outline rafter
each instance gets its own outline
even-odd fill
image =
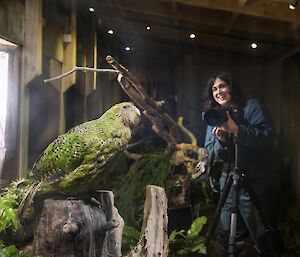
[[[106,25],[118,28],[118,37],[124,41],[132,40],[165,44],[170,44],[223,51],[249,54],[250,41],[254,39],[259,43],[259,49],[253,52],[261,56],[279,56],[285,52],[290,48],[295,47],[299,39],[300,12],[290,12],[287,6],[287,0],[174,0],[161,0],[151,1],[129,0],[102,0],[104,1],[93,0],[96,6],[97,14],[102,21],[102,28]],[[188,36],[193,30],[196,34],[195,40],[190,40]],[[144,30],[147,25],[152,26],[150,31]]]
[[[180,29],[176,27],[172,26],[167,26],[153,25],[152,28],[156,33],[154,34],[146,32],[144,28],[145,26],[144,22],[131,21],[115,18],[112,19],[111,16],[106,17],[117,26],[123,25],[123,30],[118,32],[122,33],[128,37],[130,34],[137,39],[139,38],[142,39],[162,41],[166,40],[171,43],[179,42],[190,42],[187,31],[184,29]],[[227,42],[231,44],[235,47],[238,45],[242,45],[246,46],[250,43],[249,39],[240,37],[230,37],[223,34],[212,33],[195,31],[200,35],[198,39],[192,40],[196,43],[200,44],[209,43],[213,46],[217,46],[216,42]],[[276,44],[272,42],[261,42],[261,45],[267,46],[269,47],[274,46],[279,48],[286,49],[290,46],[286,45],[281,45],[280,43]]]
[[[159,0],[162,2],[176,2],[181,4],[204,8],[212,9],[243,14],[246,15],[268,19],[288,22],[295,23],[300,23],[300,12],[292,12],[288,7],[286,3],[280,1],[264,0],[259,0],[250,2],[242,8],[236,1],[214,1],[213,3],[207,0]]]
[[[197,24],[204,24],[221,27],[225,30],[231,25],[231,29],[243,31],[248,31],[252,33],[265,34],[271,36],[279,36],[280,38],[293,37],[293,33],[288,33],[288,26],[283,23],[280,27],[277,23],[275,31],[273,26],[269,25],[271,21],[267,21],[266,25],[262,24],[257,26],[248,22],[244,23],[243,22],[235,23],[234,22],[230,25],[224,21],[224,17],[216,15],[217,16],[212,16],[211,13],[202,13],[197,10],[197,8],[191,8],[188,6],[184,6],[184,8],[177,8],[177,20],[193,23],[195,23],[194,27],[197,27]],[[174,22],[174,15],[172,12],[171,4],[170,6],[161,3],[162,5],[158,4],[154,2],[156,4],[148,4],[148,1],[141,3],[143,1],[129,0],[125,1],[121,0],[119,4],[119,8],[121,8],[127,12],[127,17],[131,17],[131,13],[138,14],[143,19],[150,17],[149,19],[154,19],[153,16],[157,16],[158,18],[169,19]],[[113,16],[114,9],[111,4],[101,4],[101,10],[103,15],[109,14]],[[234,17],[231,19],[235,19],[235,15]]]
[[[227,33],[230,31],[233,25],[236,21],[240,15],[240,13],[233,13],[231,16],[230,20],[228,24],[225,28],[224,32]],[[238,6],[242,8],[245,6],[248,0],[239,0],[238,2]]]

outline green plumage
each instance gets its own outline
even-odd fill
[[[47,147],[35,163],[31,172],[31,176],[37,181],[44,181],[49,183],[55,188],[64,192],[73,192],[87,191],[93,188],[98,176],[103,170],[104,166],[114,157],[124,149],[128,143],[131,137],[133,128],[138,124],[140,116],[140,111],[131,103],[126,102],[117,104],[107,111],[98,119],[84,123],[72,129],[66,133],[60,136]]]
[[[69,194],[79,193],[97,189],[101,175],[107,164],[125,148],[129,141],[132,135],[132,130],[136,127],[140,120],[140,111],[132,103],[124,102],[115,105],[108,110],[98,119],[84,123],[75,127],[66,133],[61,135],[50,144],[42,153],[38,158],[32,168],[30,175],[34,182],[24,197],[19,209],[19,217],[27,206],[29,201],[41,187],[43,191],[55,190]]]

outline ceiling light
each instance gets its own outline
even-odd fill
[[[148,26],[147,25],[146,30],[150,30],[151,28],[152,27]]]
[[[295,0],[289,5],[289,9],[291,10],[295,10],[297,5],[299,1],[300,0]]]
[[[290,11],[291,10],[295,10],[296,9],[295,6],[294,7],[291,3],[289,6]]]
[[[189,37],[192,39],[193,39],[197,36],[193,33],[191,33]]]
[[[95,11],[93,7],[90,7],[89,10],[90,12],[94,12]]]
[[[258,47],[258,46],[254,41],[251,45],[252,48],[254,49]]]
[[[114,33],[112,29],[110,29],[110,31],[109,29],[107,33],[111,35]]]
[[[126,51],[130,51],[132,49],[128,46],[126,46],[125,49]]]

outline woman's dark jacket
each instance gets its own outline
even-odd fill
[[[237,157],[238,161],[238,169],[241,173],[245,174],[245,178],[252,187],[256,195],[261,195],[273,188],[272,181],[274,182],[274,170],[273,166],[274,160],[274,143],[273,130],[271,122],[267,117],[262,105],[255,99],[249,99],[242,109],[240,115],[236,115],[241,118],[234,118],[239,128],[238,134],[236,140],[238,151]],[[213,126],[208,126],[204,146],[210,157],[214,151],[214,160],[223,160],[225,164],[228,155],[228,145],[220,142],[216,136],[212,135]]]

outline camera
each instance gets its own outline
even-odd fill
[[[218,126],[223,123],[227,121],[227,116],[226,112],[229,111],[230,114],[233,119],[235,119],[235,118],[237,111],[236,109],[228,108],[229,109],[225,108],[218,107],[211,109],[210,109],[207,111],[202,113],[202,118],[208,125],[213,126]]]

